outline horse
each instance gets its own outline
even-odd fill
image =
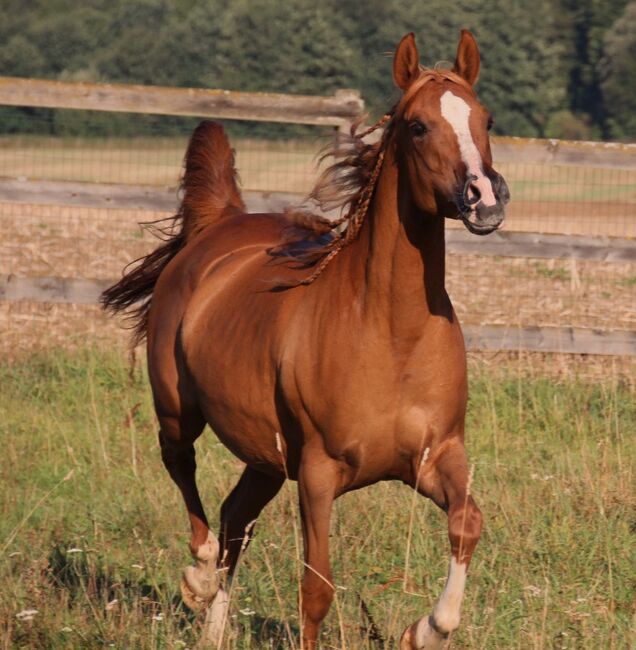
[[[301,646],[315,649],[320,626],[334,597],[328,542],[332,504],[339,495],[385,480],[399,480],[430,499],[447,513],[451,555],[447,582],[430,615],[424,615],[406,628],[400,640],[402,650],[439,649],[458,626],[467,570],[482,528],[482,516],[471,493],[464,435],[468,389],[465,347],[460,326],[445,287],[445,218],[460,219],[473,234],[486,235],[502,225],[509,196],[505,180],[493,169],[489,138],[492,116],[479,102],[473,87],[479,74],[480,54],[472,33],[462,29],[453,69],[422,68],[413,33],[401,39],[393,59],[393,80],[402,93],[394,107],[370,129],[354,124],[347,147],[319,180],[310,197],[324,209],[340,206],[342,216],[332,222],[300,209],[280,214],[248,214],[239,192],[233,152],[220,124],[202,122],[189,140],[182,183],[183,201],[163,244],[125,272],[121,280],[101,295],[105,308],[125,312],[132,318],[138,341],[146,339],[148,371],[159,427],[159,440],[163,464],[183,495],[191,526],[190,549],[195,563],[184,570],[181,587],[186,604],[205,611],[204,639],[218,644],[228,605],[228,586],[260,512],[290,478],[298,483],[305,567],[300,589]],[[221,509],[219,538],[211,532],[196,486],[194,444],[206,424],[246,467]],[[365,139],[374,129],[382,133],[375,143]]]

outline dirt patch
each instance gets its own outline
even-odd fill
[[[467,324],[503,324],[517,326],[567,326],[606,329],[633,329],[636,325],[636,264],[563,260],[541,260],[484,256],[467,256],[449,255],[447,259],[447,288],[461,321]]]

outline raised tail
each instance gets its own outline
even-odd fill
[[[154,288],[163,269],[194,235],[223,217],[245,212],[245,206],[240,195],[234,163],[234,154],[222,126],[212,121],[203,121],[195,130],[191,138],[186,152],[184,164],[185,168],[181,183],[183,198],[179,209],[168,229],[157,229],[165,238],[165,242],[149,254],[131,263],[125,270],[122,279],[101,294],[100,301],[104,309],[113,313],[127,311],[130,325],[134,332],[134,344],[141,342],[147,334],[148,313]]]

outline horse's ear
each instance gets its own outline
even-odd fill
[[[474,37],[470,31],[463,29],[458,47],[453,71],[466,80],[472,87],[478,79],[480,65],[480,56],[478,46]]]
[[[403,37],[398,45],[394,58],[393,67],[393,77],[396,85],[404,91],[408,88],[419,75],[419,54],[415,42],[414,34],[411,32]]]

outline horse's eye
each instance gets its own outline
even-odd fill
[[[419,137],[425,134],[427,130],[426,126],[419,120],[415,120],[409,124],[409,128],[411,133],[414,137]]]
[[[489,116],[487,124],[487,130],[490,131],[494,124],[494,118],[491,116]]]

